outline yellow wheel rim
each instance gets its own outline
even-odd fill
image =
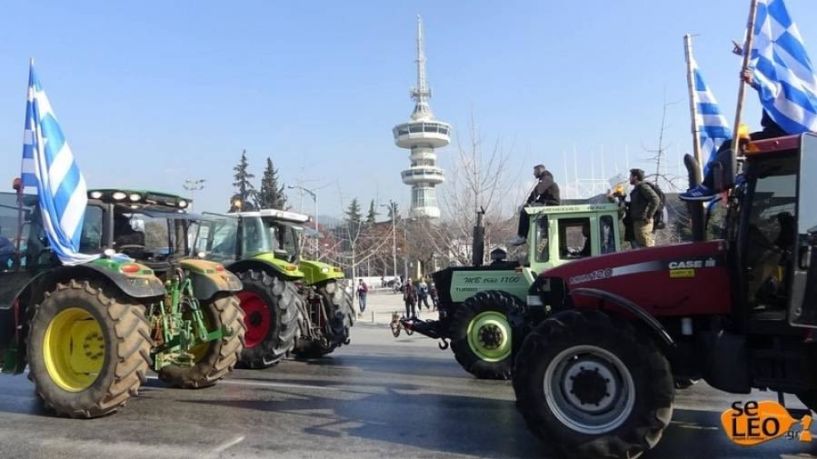
[[[97,379],[105,361],[105,339],[99,322],[86,310],[79,308],[68,308],[60,312],[52,318],[46,330],[43,341],[44,359],[47,371],[53,382],[61,388],[69,392],[80,392],[91,386]]]

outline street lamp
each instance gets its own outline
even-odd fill
[[[183,185],[184,189],[191,192],[191,197],[190,195],[191,202],[190,207],[192,208],[195,202],[194,195],[195,195],[195,191],[199,191],[204,189],[204,184],[206,181],[206,179],[186,179]]]
[[[319,244],[320,236],[318,220],[318,200],[317,193],[312,190],[299,185],[288,185],[287,188],[290,189],[298,189],[303,191],[310,195],[314,202],[315,209],[314,212],[314,225],[316,234],[315,245],[315,258],[318,259],[320,258],[319,252],[320,246]]]
[[[397,277],[397,267],[396,254],[397,250],[396,243],[396,203],[390,200],[388,205],[384,204],[380,204],[381,207],[385,207],[389,208],[391,214],[392,224],[392,248],[393,270],[393,274],[396,279]]]

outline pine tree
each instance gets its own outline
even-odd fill
[[[352,224],[360,224],[362,219],[361,209],[357,198],[354,198],[345,212],[346,218],[347,223]]]
[[[278,185],[278,171],[274,166],[270,158],[268,156],[261,182],[260,190],[258,194],[258,204],[259,208],[267,208],[284,209],[286,205],[286,197],[284,193],[284,184]]]
[[[241,204],[241,210],[253,210],[256,206],[257,193],[251,181],[255,176],[249,172],[248,161],[246,155],[246,150],[242,150],[241,158],[239,162],[234,168],[234,180],[233,185],[236,190],[236,195],[240,198]]]
[[[375,209],[375,204],[374,200],[371,200],[369,209],[367,214],[366,223],[369,224],[374,224],[377,216],[378,214]]]

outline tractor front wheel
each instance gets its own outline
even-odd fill
[[[270,367],[280,362],[294,346],[298,326],[299,304],[303,301],[294,283],[261,271],[249,270],[237,274],[243,284],[243,289],[238,295],[244,314],[247,331],[245,347],[241,355],[241,364],[249,368],[258,369]]]
[[[207,301],[202,301],[200,306],[204,317],[204,322],[209,332],[216,330],[222,330],[222,337],[213,341],[200,343],[189,350],[195,359],[192,366],[169,365],[159,370],[159,378],[174,387],[187,388],[201,388],[211,386],[228,373],[232,371],[238,361],[244,344],[245,336],[244,317],[236,296],[222,293]]]
[[[554,445],[569,457],[635,457],[655,446],[671,419],[674,393],[673,380],[667,360],[650,338],[638,332],[629,322],[618,320],[598,311],[565,311],[547,319],[528,335],[518,354],[514,371],[513,382],[518,407],[531,431],[549,445]]]
[[[481,379],[510,379],[513,362],[513,354],[524,337],[524,318],[521,304],[515,297],[505,292],[497,291],[478,292],[465,301],[453,315],[451,325],[451,348],[457,361],[468,372]]]
[[[149,365],[151,341],[143,306],[133,302],[116,290],[92,281],[71,280],[57,285],[55,289],[46,293],[42,302],[34,307],[34,313],[30,323],[27,350],[30,368],[29,377],[35,384],[37,394],[47,406],[58,414],[78,418],[92,418],[109,414],[124,406],[130,397],[136,395],[145,378]]]

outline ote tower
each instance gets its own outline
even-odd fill
[[[401,172],[402,182],[412,187],[410,217],[415,218],[425,217],[430,218],[440,218],[440,212],[437,203],[434,187],[444,181],[444,172],[437,164],[437,156],[434,149],[446,146],[450,143],[451,125],[435,120],[429,104],[431,92],[426,80],[424,42],[422,20],[418,15],[417,30],[417,86],[411,90],[411,97],[416,103],[409,122],[399,124],[393,128],[394,141],[398,147],[410,149],[411,167]]]

